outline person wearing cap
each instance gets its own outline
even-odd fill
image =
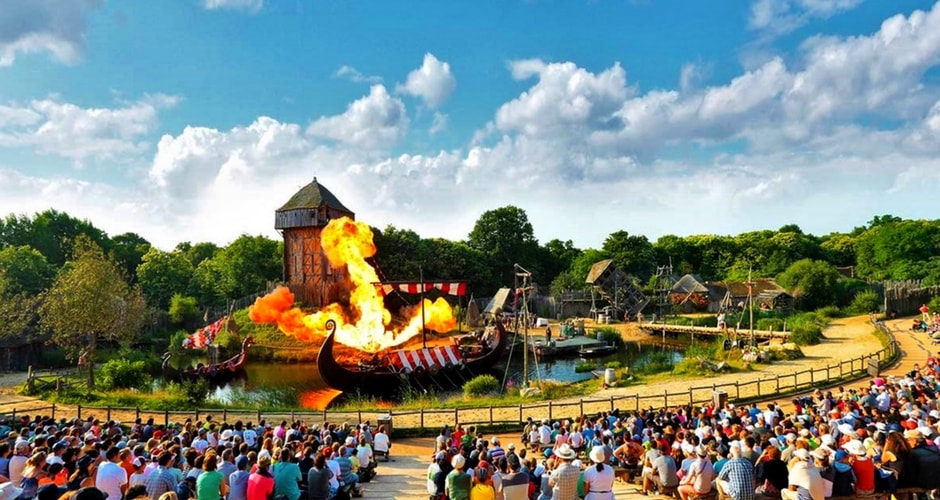
[[[492,447],[489,450],[489,456],[491,462],[496,463],[500,459],[505,457],[506,453],[504,449],[500,446],[500,441],[498,437],[494,436],[491,440]]]
[[[818,468],[814,465],[810,463],[811,456],[808,450],[801,448],[795,451],[793,455],[795,461],[790,470],[788,478],[788,488],[781,491],[781,496],[783,500],[796,500],[800,498],[799,489],[802,488],[807,492],[813,500],[825,500],[824,482]]]
[[[138,485],[145,485],[147,475],[145,474],[145,470],[148,463],[146,459],[142,456],[133,459],[131,463],[134,468],[134,471],[128,479],[128,488]]]
[[[433,455],[426,474],[427,483],[426,484],[430,500],[439,500],[445,498],[446,477],[450,470],[450,466],[448,461],[446,452],[440,451]]]
[[[445,485],[445,494],[449,500],[469,500],[470,493],[472,489],[472,477],[466,471],[466,460],[462,455],[458,454],[453,457],[451,463],[453,470],[446,476]]]
[[[606,454],[603,446],[595,446],[590,450],[589,457],[594,465],[586,469],[583,474],[585,496],[585,500],[611,500],[614,498],[612,490],[615,479],[615,474],[613,468],[609,465],[605,464],[606,458]]]
[[[27,461],[30,455],[30,445],[27,441],[21,440],[17,440],[14,445],[14,453],[9,462],[9,478],[12,483],[16,485],[20,484]]]
[[[905,464],[906,474],[910,474],[910,485],[917,488],[934,489],[940,487],[940,474],[936,473],[940,470],[940,451],[935,447],[927,445],[925,435],[919,429],[905,430],[904,435],[911,449],[910,464]]]
[[[875,473],[873,461],[867,455],[867,451],[864,446],[859,440],[853,439],[843,445],[843,449],[848,452],[851,456],[850,464],[856,477],[855,489],[856,495],[866,495],[875,492]]]
[[[577,497],[577,488],[580,475],[580,469],[571,464],[577,458],[576,453],[568,444],[564,444],[555,451],[554,455],[557,459],[561,460],[561,464],[556,467],[552,472],[549,478],[549,485],[553,490],[552,500],[571,499]]]

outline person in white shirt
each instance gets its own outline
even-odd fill
[[[147,474],[145,473],[148,462],[144,457],[137,457],[133,459],[132,463],[135,469],[134,473],[128,478],[128,488],[138,485],[145,485]]]
[[[384,425],[380,425],[373,437],[373,449],[375,454],[380,455],[384,455],[387,460],[388,458],[391,443]]]
[[[248,449],[254,450],[257,443],[257,435],[256,431],[249,426],[244,430],[243,434],[243,438],[244,442],[250,448]]]
[[[356,454],[361,468],[367,468],[371,464],[373,456],[373,452],[371,447],[366,443],[365,437],[359,437],[359,445],[356,450]]]
[[[542,446],[547,446],[552,444],[551,439],[551,434],[552,430],[549,424],[548,418],[542,421],[542,425],[539,429],[539,444]]]
[[[10,460],[9,464],[10,482],[18,486],[22,480],[23,474],[30,452],[30,444],[26,441],[16,441],[14,448],[14,455]]]
[[[106,493],[109,498],[120,499],[127,487],[128,481],[127,472],[117,461],[120,450],[115,447],[111,447],[107,451],[105,456],[107,460],[98,467],[95,479],[95,487]]]
[[[206,431],[200,428],[197,439],[192,442],[192,448],[195,449],[201,456],[208,449],[210,445],[206,437]]]

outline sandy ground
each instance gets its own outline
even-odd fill
[[[819,345],[804,348],[805,359],[773,363],[751,373],[720,375],[703,381],[696,380],[695,385],[749,380],[753,378],[766,378],[814,367],[818,368],[843,360],[868,354],[881,349],[880,344],[871,333],[873,329],[866,316],[835,320],[827,329],[825,341]],[[430,437],[395,440],[392,449],[393,462],[381,463],[378,470],[378,477],[364,486],[366,498],[387,499],[427,499],[425,475],[434,442]],[[916,363],[923,365],[929,352],[938,350],[924,334],[909,331],[910,319],[906,318],[887,323],[902,348],[902,359],[883,372],[891,374],[902,373],[908,370]],[[39,400],[16,395],[14,390],[25,382],[25,374],[3,374],[0,379],[0,412],[7,412],[15,407],[17,411],[49,405]],[[641,386],[607,389],[594,396],[603,397],[622,394],[661,394],[665,391],[672,393],[688,391],[689,380],[676,380]],[[615,487],[616,498],[641,498],[633,484],[618,483]],[[518,440],[519,432],[500,436],[504,445]],[[845,385],[856,387],[866,382],[860,381]],[[71,407],[60,406],[61,411],[75,411]],[[771,394],[767,400],[775,400]],[[560,400],[552,404],[564,404]],[[532,415],[539,419],[544,415]]]

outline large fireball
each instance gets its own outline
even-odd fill
[[[376,253],[372,232],[368,225],[344,217],[330,221],[321,233],[321,245],[333,267],[346,266],[352,286],[348,311],[339,304],[333,303],[312,314],[308,315],[293,307],[294,297],[288,288],[280,287],[264,297],[258,299],[248,312],[251,320],[258,323],[274,323],[283,332],[306,342],[326,335],[325,325],[328,319],[334,319],[337,324],[336,341],[371,353],[400,344],[421,333],[422,321],[420,304],[415,308],[412,316],[400,331],[386,330],[392,318],[375,286],[379,280],[374,268],[365,261]],[[432,301],[424,298],[424,325],[429,329],[440,332],[450,331],[457,326],[451,306],[442,298]]]

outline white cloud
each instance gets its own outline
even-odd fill
[[[429,134],[433,136],[447,129],[448,123],[448,115],[435,111],[432,124],[429,129]]]
[[[837,14],[853,9],[860,4],[863,0],[757,0],[752,3],[749,21],[749,26],[753,29],[763,30],[771,37],[788,33],[797,29],[814,19],[827,19]]]
[[[452,74],[449,63],[440,61],[432,53],[426,53],[421,67],[410,72],[405,83],[397,87],[397,91],[421,98],[426,105],[431,108],[438,108],[446,101],[456,88],[456,80]]]
[[[208,10],[236,10],[245,11],[253,13],[260,11],[264,5],[264,0],[203,0],[203,7]]]
[[[334,78],[345,78],[355,83],[369,83],[371,84],[380,83],[384,80],[381,76],[369,75],[365,75],[352,66],[347,65],[343,65],[331,76]]]
[[[0,106],[0,147],[30,147],[43,154],[52,154],[77,161],[81,161],[87,158],[112,159],[128,154],[136,154],[145,150],[148,145],[144,137],[157,126],[159,110],[174,106],[178,101],[177,97],[157,94],[113,108],[85,108],[53,98],[32,101],[24,105]]]
[[[71,64],[79,60],[85,50],[86,16],[88,11],[97,7],[99,2],[95,0],[32,0],[28,1],[16,0],[0,0],[0,67],[9,66],[13,64],[18,54],[47,52],[60,62]]]
[[[311,123],[307,129],[308,135],[329,139],[354,146],[370,149],[382,149],[393,145],[402,139],[407,132],[409,122],[403,102],[398,98],[390,96],[383,85],[372,85],[369,95],[351,103],[344,113],[335,116],[323,117]]]

